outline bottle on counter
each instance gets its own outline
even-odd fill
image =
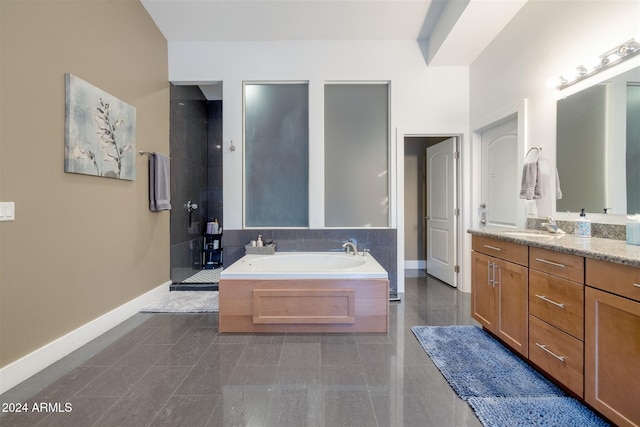
[[[591,237],[591,221],[586,218],[585,208],[581,208],[580,218],[575,221],[574,234],[578,237]]]

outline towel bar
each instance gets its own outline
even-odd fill
[[[146,155],[153,154],[155,153],[147,151],[143,150],[138,151],[139,155]],[[171,157],[168,158],[171,159]]]

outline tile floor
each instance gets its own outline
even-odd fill
[[[0,426],[11,426],[275,426],[279,427],[326,426],[481,426],[468,404],[457,397],[417,342],[409,327],[416,325],[471,324],[469,294],[463,294],[416,270],[408,270],[402,301],[390,303],[390,332],[386,334],[342,334],[338,335],[276,334],[265,335],[217,334],[217,314],[138,314],[50,367],[0,396],[4,410],[14,403],[27,403],[29,413],[0,413]],[[33,410],[39,408],[44,404],[42,413]]]

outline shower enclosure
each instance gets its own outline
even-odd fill
[[[208,101],[198,86],[183,86],[171,85],[170,129],[171,177],[171,196],[172,206],[170,221],[170,254],[172,290],[207,290],[216,289],[220,269],[212,263],[207,264],[207,243],[213,243],[205,236],[207,222],[217,219],[219,224],[223,225],[222,210],[222,101]],[[218,247],[223,246],[221,242],[217,242]]]

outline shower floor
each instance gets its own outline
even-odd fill
[[[214,290],[218,290],[218,283],[220,279],[220,274],[223,269],[222,267],[214,269],[206,270],[200,270],[193,274],[191,269],[187,274],[183,274],[179,277],[187,277],[179,281],[173,282],[170,288],[171,291],[190,290],[204,290],[209,291]]]

